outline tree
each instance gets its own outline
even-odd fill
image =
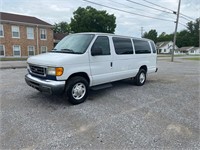
[[[191,21],[187,23],[187,29],[189,33],[189,35],[188,39],[189,39],[189,37],[191,42],[189,46],[199,46],[199,30],[198,32],[199,28],[199,22],[197,18],[195,22],[193,22]]]
[[[145,38],[147,38],[153,40],[156,44],[157,40],[157,31],[152,29],[147,33],[146,31],[143,36]]]
[[[88,6],[85,8],[80,7],[74,12],[73,13],[74,15],[72,19],[71,17],[71,24],[70,22],[71,30],[76,33],[79,32],[99,32],[114,33],[116,26],[116,22],[115,24],[116,18],[113,14],[111,15],[110,15],[105,11],[99,11],[94,8]]]
[[[67,22],[61,21],[63,22],[57,23],[59,24],[55,23],[53,29],[54,33],[69,33],[70,31],[70,26]]]
[[[183,30],[179,32],[177,32],[177,40],[176,44],[178,47],[189,46],[194,46],[198,47],[199,45],[199,22],[197,18],[195,22],[193,22],[191,21],[187,23],[187,29]],[[158,42],[167,41],[173,41],[173,36],[174,36],[173,32],[172,34],[166,34],[164,31],[162,34],[158,36],[157,40]]]
[[[167,34],[164,32],[160,34],[157,39],[157,42],[169,41],[173,41],[174,34]]]
[[[190,37],[190,33],[186,30],[181,30],[183,31],[177,32],[177,38],[176,42],[177,40],[176,45],[179,47],[188,46],[192,46],[191,43],[192,43],[192,39],[190,38],[188,37]]]

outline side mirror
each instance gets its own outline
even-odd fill
[[[91,54],[92,56],[103,55],[102,49],[99,47],[92,47],[91,52]]]

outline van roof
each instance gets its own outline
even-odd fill
[[[78,33],[74,33],[77,34],[89,34],[102,35],[111,36],[120,37],[127,38],[140,39],[148,41],[153,41],[151,39],[141,38],[128,36],[120,35],[118,35],[110,33],[94,32],[82,32]]]

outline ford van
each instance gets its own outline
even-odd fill
[[[89,88],[101,87],[105,87],[105,85],[114,81],[130,78],[134,79],[136,85],[141,86],[145,83],[148,74],[157,72],[157,55],[155,45],[153,41],[148,39],[130,37],[104,33],[79,33],[75,34],[71,34],[62,39],[55,47],[54,49],[47,53],[38,55],[28,58],[27,65],[28,74],[25,76],[25,80],[28,85],[42,92],[53,94],[59,94],[66,93],[69,101],[73,104],[78,104],[84,102],[88,95]]]

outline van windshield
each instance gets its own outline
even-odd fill
[[[59,42],[51,52],[64,53],[66,53],[81,54],[85,53],[85,52],[93,38],[94,38],[94,34],[72,34],[67,36]]]

